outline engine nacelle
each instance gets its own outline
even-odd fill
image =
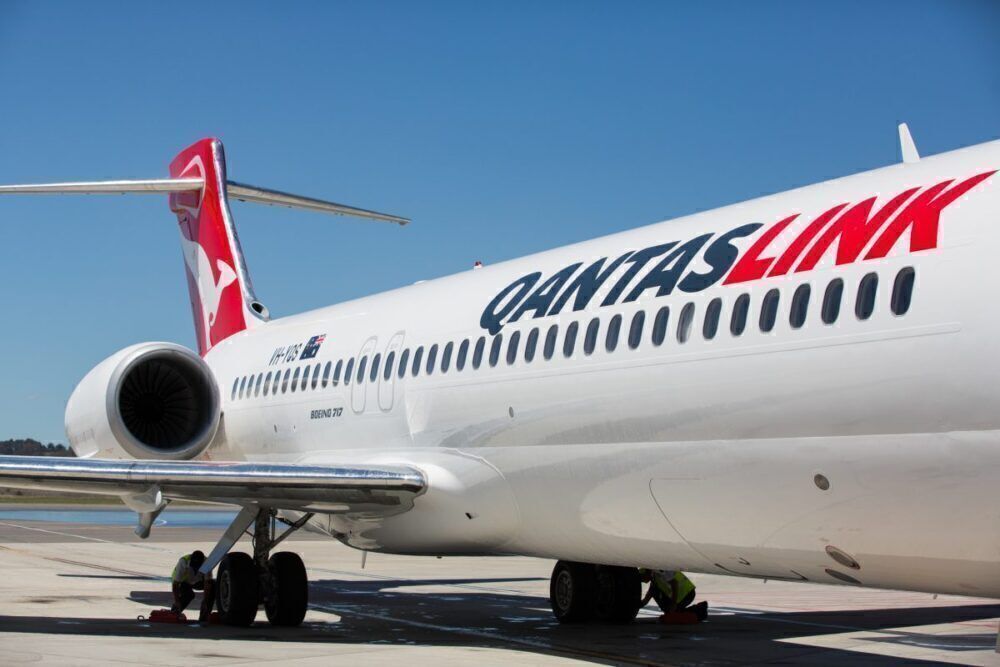
[[[208,366],[197,354],[182,346],[164,342],[140,343],[124,349],[106,359],[89,372],[77,386],[68,402],[65,415],[65,427],[70,445],[78,457],[92,457],[179,460],[192,459],[206,450],[213,440],[220,423],[220,396],[217,384]]]

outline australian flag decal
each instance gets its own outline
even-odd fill
[[[301,360],[311,359],[317,356],[321,345],[325,339],[325,334],[311,337],[306,344],[299,358]]]

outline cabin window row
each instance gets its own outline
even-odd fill
[[[482,335],[473,343],[469,340],[404,349],[397,357],[396,351],[389,351],[383,360],[381,353],[362,357],[356,362],[354,358],[245,376],[234,380],[231,394],[232,400],[313,390],[345,384],[377,381],[380,373],[386,382],[395,374],[397,378],[448,373],[452,368],[459,373],[468,366],[477,371],[484,363],[492,368],[503,362],[512,366],[522,354],[525,362],[531,363],[538,357],[548,360],[559,354],[567,358],[572,357],[581,338],[583,354],[590,356],[602,342],[606,352],[615,352],[623,336],[628,349],[637,349],[642,343],[647,317],[646,311],[637,311],[623,331],[624,317],[618,313],[609,320],[601,342],[601,318],[595,316],[581,332],[579,321],[569,323],[560,342],[560,324],[552,324],[545,330],[535,327],[523,337],[520,331],[511,332],[504,350],[504,334],[498,334],[489,339]],[[899,271],[894,279],[889,308],[896,317],[906,314],[910,307],[915,279],[914,268],[908,267]],[[879,275],[873,271],[860,280],[855,297],[854,314],[858,320],[868,320],[874,313],[879,286]],[[844,281],[837,277],[825,286],[820,307],[820,318],[825,325],[833,325],[840,316],[844,293]],[[789,324],[795,330],[806,323],[812,291],[810,283],[803,283],[793,291],[789,311]],[[757,323],[761,332],[770,333],[776,325],[782,290],[774,287],[762,297]],[[750,320],[750,295],[745,293],[736,297],[729,320],[730,333],[735,337],[743,336]],[[707,304],[701,324],[702,337],[710,341],[717,336],[722,318],[722,300],[716,297]],[[696,315],[695,303],[689,302],[681,308],[675,333],[678,343],[686,343],[693,335]],[[670,306],[662,306],[651,320],[650,341],[657,348],[666,341],[670,320]]]

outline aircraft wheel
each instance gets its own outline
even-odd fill
[[[256,567],[250,555],[238,552],[230,552],[220,562],[217,582],[217,605],[221,620],[224,624],[247,627],[254,621],[259,604],[258,591],[259,582]]]
[[[642,585],[639,572],[636,568],[613,566],[598,566],[596,577],[596,593],[594,597],[595,615],[599,620],[610,623],[623,624],[632,622],[637,615],[642,598]]]
[[[550,601],[552,610],[559,623],[575,623],[584,622],[592,618],[595,610],[596,569],[594,565],[563,561],[557,561],[550,579]]]
[[[270,624],[278,626],[297,626],[301,624],[306,613],[308,602],[308,581],[305,566],[298,554],[291,552],[277,552],[270,557],[268,565],[273,584],[271,594],[265,602],[265,610]]]

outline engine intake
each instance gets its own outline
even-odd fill
[[[198,355],[183,347],[168,343],[145,343],[122,350],[99,364],[79,384],[71,397],[66,409],[66,428],[70,443],[78,456],[95,456],[180,460],[193,458],[207,449],[216,434],[220,419],[220,401],[218,388],[210,369]]]

